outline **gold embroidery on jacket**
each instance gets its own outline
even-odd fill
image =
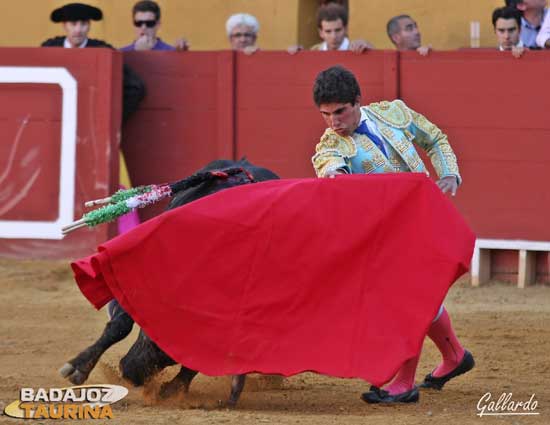
[[[393,143],[397,151],[402,155],[406,153],[409,149],[410,147],[410,142],[403,140],[399,140]]]
[[[346,159],[357,154],[357,149],[353,139],[340,136],[331,129],[327,129],[321,138],[320,142],[315,146],[316,153],[312,158],[312,162],[318,177],[323,177],[336,170],[349,167]]]
[[[373,172],[380,167],[384,166],[383,167],[385,172],[392,172],[393,169],[388,162],[387,158],[381,153],[377,151],[372,151],[372,158],[362,161],[362,166],[364,171],[368,174]]]
[[[411,170],[412,171],[416,170],[421,166],[422,162],[420,158],[417,154],[410,154],[405,157],[406,162]]]
[[[390,161],[391,164],[393,168],[396,172],[401,170],[401,161],[398,159],[394,157],[392,157]]]
[[[366,174],[369,174],[373,172],[376,168],[372,162],[368,160],[364,160],[363,162],[362,160],[362,167]]]
[[[412,112],[413,118],[415,125],[430,137],[430,138],[434,140],[438,138],[442,132],[439,128],[429,121],[422,115],[415,112]]]
[[[363,135],[355,133],[354,138],[357,144],[362,147],[362,149],[368,152],[374,149],[375,148],[375,144],[365,135]]]
[[[461,180],[456,157],[448,141],[447,137],[436,125],[432,123],[422,115],[416,112],[411,110],[414,125],[420,130],[416,135],[415,142],[426,151],[439,177],[440,176],[453,174],[459,177],[459,181]]]
[[[410,125],[413,119],[410,111],[403,102],[399,100],[396,100],[391,102],[385,101],[377,103],[371,103],[366,108],[375,118],[388,125],[395,128],[404,129]]]
[[[330,129],[327,129],[324,133],[316,147],[316,151],[319,152],[326,149],[334,149],[340,152],[340,154],[346,157],[351,157],[357,154],[357,149],[351,137],[344,137],[340,136],[336,133]]]

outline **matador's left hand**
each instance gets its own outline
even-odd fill
[[[452,196],[455,196],[458,186],[458,182],[456,176],[446,176],[437,181],[437,186],[441,189],[443,193],[450,192]]]

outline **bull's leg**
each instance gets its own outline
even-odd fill
[[[231,391],[229,399],[227,403],[228,407],[235,407],[240,397],[240,395],[244,387],[246,377],[245,373],[240,375],[234,375],[232,379]]]
[[[166,398],[170,397],[175,394],[182,389],[186,394],[189,390],[191,382],[198,372],[188,368],[182,365],[179,373],[170,381],[162,384],[160,391],[160,398]]]
[[[110,347],[123,339],[131,332],[134,321],[122,308],[118,303],[111,305],[112,318],[107,324],[101,336],[95,343],[84,350],[74,358],[68,361],[59,371],[61,375],[75,385],[79,385],[85,382],[101,356]]]
[[[137,339],[128,352],[120,361],[119,365],[123,378],[126,379],[136,386],[141,386],[151,378],[168,366],[177,364],[165,353],[141,330]]]

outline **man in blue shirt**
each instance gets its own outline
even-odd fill
[[[177,41],[177,46],[175,47],[162,41],[157,35],[161,22],[161,13],[160,8],[156,2],[149,0],[143,0],[137,2],[132,9],[133,21],[136,33],[136,39],[132,44],[122,47],[120,51],[143,51],[147,50],[164,51],[188,50],[189,45],[185,39],[181,39]]]
[[[517,8],[522,13],[521,26],[521,41],[524,47],[531,49],[538,49],[536,39],[548,10],[546,7],[546,0],[505,0],[505,6]]]

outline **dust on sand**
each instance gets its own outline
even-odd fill
[[[127,385],[130,390],[128,397],[113,406],[114,417],[109,424],[201,424],[222,423],[255,424],[261,423],[334,425],[339,424],[411,424],[549,424],[550,418],[550,287],[539,285],[521,290],[509,284],[494,284],[480,288],[471,288],[465,279],[453,286],[446,303],[458,335],[475,357],[477,365],[473,371],[449,383],[443,391],[422,391],[420,403],[412,405],[390,406],[365,405],[358,396],[370,386],[361,380],[338,379],[307,373],[286,379],[256,375],[249,377],[237,409],[229,410],[219,406],[219,400],[226,400],[230,390],[230,378],[198,376],[191,386],[190,392],[167,400],[157,400],[158,386],[178,372],[176,367],[169,368],[143,388],[133,388],[119,377],[117,365],[137,335],[136,328],[129,337],[106,353],[86,383],[109,383]],[[74,282],[67,262],[21,261],[0,259],[0,412],[8,404],[16,400],[22,387],[60,387],[68,385],[57,372],[61,366],[100,335],[106,320],[105,311],[96,312],[81,295]],[[537,416],[478,417],[476,407],[480,398],[487,392],[498,398],[503,393],[513,393],[514,401],[527,401],[533,393],[538,403]],[[417,377],[418,381],[438,363],[438,351],[430,341],[426,341]],[[0,415],[0,423],[14,424],[17,420]],[[70,420],[59,420],[55,423],[70,423]]]

